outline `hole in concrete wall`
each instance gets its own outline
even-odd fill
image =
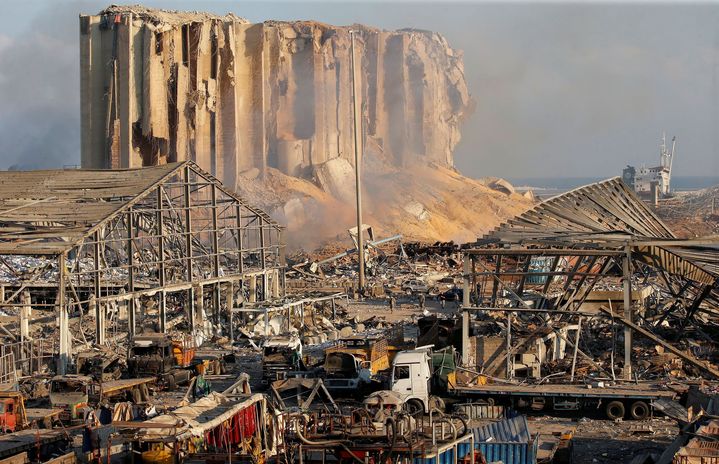
[[[181,39],[182,46],[182,64],[186,66],[189,64],[189,36],[190,30],[189,25],[182,25],[182,41]]]
[[[217,35],[215,31],[213,31],[211,37],[211,55],[210,74],[210,78],[215,79],[217,78],[218,58],[219,58],[218,53],[218,39]]]
[[[212,176],[217,174],[217,167],[216,144],[216,113],[211,111],[210,116],[210,154],[211,172]]]
[[[410,107],[414,108],[408,139],[409,147],[413,154],[424,155],[425,151],[423,134],[424,120],[424,89],[425,73],[424,64],[420,58],[413,54],[410,54],[407,60],[407,66],[410,90],[410,97],[412,101]]]
[[[399,166],[404,166],[404,161],[406,138],[406,132],[404,82],[404,45],[402,36],[392,36],[387,39],[383,66],[385,71],[384,76],[384,98],[388,116],[387,125],[392,128],[388,135],[388,144]]]
[[[161,55],[163,51],[164,46],[163,43],[163,34],[160,32],[156,32],[155,35],[155,54],[157,55]]]
[[[293,109],[294,136],[299,139],[309,139],[314,135],[315,129],[314,107],[315,103],[315,89],[314,66],[312,41],[308,41],[302,49],[292,55],[292,77],[294,80],[294,94],[291,98],[294,100],[292,105]]]
[[[176,63],[172,65],[170,72],[170,78],[168,82],[167,90],[170,97],[168,100],[168,109],[169,141],[169,145],[168,162],[172,163],[177,161],[177,146],[178,110],[176,100],[173,96],[177,95],[178,89],[178,80],[177,78],[179,65]]]
[[[140,156],[142,160],[142,166],[154,166],[167,163],[169,143],[167,139],[157,138],[150,136],[145,136],[142,132],[142,124],[140,120],[133,124],[133,137],[132,144],[135,149],[139,151]]]
[[[377,129],[378,81],[379,77],[378,73],[377,52],[377,35],[374,34],[367,38],[365,52],[362,57],[362,62],[364,66],[366,61],[366,73],[359,73],[367,83],[367,100],[368,118],[367,133],[370,135],[377,135]],[[365,66],[361,67],[363,71]]]

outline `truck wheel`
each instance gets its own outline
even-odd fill
[[[136,404],[140,404],[142,401],[142,396],[140,390],[136,387],[131,390],[132,403]]]
[[[422,414],[424,413],[424,407],[421,401],[417,399],[411,399],[407,401],[406,406],[407,411],[410,415],[414,415],[419,413]]]
[[[648,418],[650,413],[649,407],[647,403],[643,401],[635,401],[630,408],[630,414],[633,419],[638,420],[643,420]]]
[[[165,386],[166,386],[168,390],[173,391],[177,386],[177,382],[175,382],[175,376],[171,374],[165,374],[162,378],[165,382]]]
[[[146,403],[150,401],[150,395],[148,387],[145,383],[139,386],[139,388],[141,396],[141,400]]]
[[[625,407],[623,403],[619,401],[613,401],[608,403],[605,409],[606,416],[610,419],[614,420],[623,418],[625,414]]]
[[[431,396],[429,399],[429,408],[430,410],[437,409],[443,412],[446,410],[446,406],[444,401],[439,397],[435,396]]]

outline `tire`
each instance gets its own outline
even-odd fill
[[[132,402],[135,404],[140,404],[142,401],[142,396],[139,388],[136,387],[131,390],[131,394]]]
[[[648,418],[650,414],[650,409],[647,403],[643,401],[635,401],[630,408],[630,416],[635,420],[644,420]]]
[[[148,403],[149,403],[150,399],[150,395],[149,390],[147,384],[141,384],[139,387],[140,392],[142,401]]]
[[[396,428],[396,424],[394,420],[388,417],[385,424],[385,432],[386,438],[388,443],[394,443],[396,440],[396,436],[397,432]]]
[[[421,401],[415,398],[416,399],[411,399],[406,402],[405,407],[407,411],[410,415],[420,414],[424,414],[424,406]]]
[[[624,404],[620,401],[611,401],[606,405],[605,410],[606,417],[612,420],[621,419],[625,416],[625,408]]]
[[[173,374],[167,374],[166,377],[166,381],[168,390],[173,391],[176,389],[176,382],[175,378]]]

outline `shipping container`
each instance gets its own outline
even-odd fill
[[[532,437],[529,432],[528,422],[525,416],[517,416],[513,418],[501,420],[473,430],[475,441],[475,446],[483,455],[487,462],[500,461],[504,464],[536,464],[536,460],[538,445],[538,436]]]
[[[417,457],[413,459],[413,464],[456,464],[470,454],[474,442],[474,438],[472,434],[468,434],[451,442],[437,446],[436,450],[427,453],[422,457]],[[469,458],[466,462],[472,462]]]

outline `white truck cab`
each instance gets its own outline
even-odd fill
[[[404,397],[404,401],[408,405],[408,409],[416,411],[420,409],[427,413],[429,412],[430,404],[430,385],[432,373],[431,368],[431,360],[428,349],[417,349],[413,350],[402,351],[396,354],[393,365],[390,382],[390,389]]]

